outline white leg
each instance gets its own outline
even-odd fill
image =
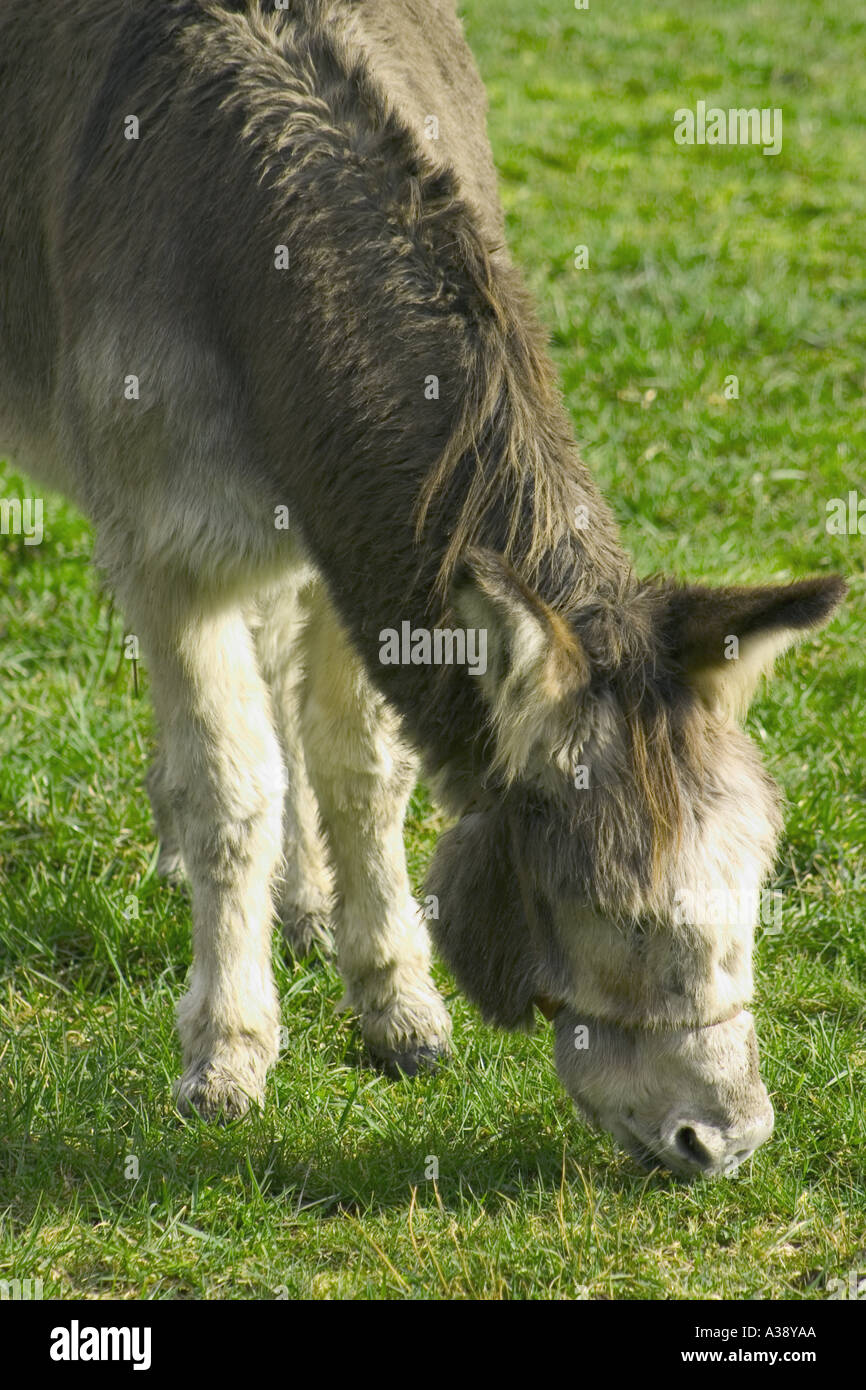
[[[169,806],[193,894],[193,962],[188,991],[176,1010],[185,1068],[177,1089],[178,1105],[209,1117],[241,1115],[251,1102],[262,1100],[266,1071],[278,1052],[279,1008],[271,970],[272,884],[279,859],[284,773],[279,745],[272,723],[268,691],[258,671],[250,632],[238,608],[215,612],[166,592],[164,603],[158,602],[150,575],[148,610],[135,621],[150,672],[163,749],[154,779],[160,804]]]
[[[370,685],[350,646],[322,587],[311,598],[311,621],[305,633],[307,676],[302,709],[302,725],[307,764],[322,816],[335,875],[337,894],[334,921],[338,961],[346,987],[346,1002],[359,1013],[363,1035],[371,1051],[390,1069],[412,1073],[447,1051],[451,1032],[450,1018],[429,976],[430,942],[409,886],[402,835],[405,808],[414,783],[415,760],[400,737],[395,715]]]

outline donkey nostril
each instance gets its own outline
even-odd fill
[[[675,1146],[682,1157],[702,1168],[706,1168],[712,1165],[713,1158],[710,1152],[700,1141],[694,1129],[690,1126],[682,1126],[675,1135]]]

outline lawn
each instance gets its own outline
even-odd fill
[[[733,1180],[687,1187],[640,1169],[575,1118],[553,1072],[549,1029],[518,1037],[487,1030],[437,966],[455,1018],[455,1061],[436,1078],[393,1083],[364,1067],[351,1019],[334,1013],[342,989],[332,965],[276,959],[287,1037],[263,1113],[221,1131],[176,1116],[169,1095],[179,1064],[172,1013],[189,965],[189,903],[155,878],[155,846],[143,784],[152,732],[144,668],[137,697],[120,620],[89,567],[90,528],[68,503],[46,496],[44,543],[0,537],[0,1278],[42,1277],[46,1297],[191,1299],[388,1298],[827,1299],[828,1281],[866,1270],[866,1127],[862,1093],[866,947],[866,687],[863,608],[866,535],[827,534],[827,502],[853,491],[866,500],[866,297],[862,272],[866,15],[854,0],[826,9],[801,0],[649,6],[631,0],[578,12],[565,0],[466,0],[466,27],[490,93],[490,126],[513,249],[540,303],[582,448],[612,503],[641,572],[662,569],[722,584],[840,570],[852,581],[848,604],[829,628],[784,658],[748,722],[787,798],[786,829],[773,886],[783,891],[783,930],[757,942],[757,1007],[764,1073],[777,1113],[776,1135]],[[785,140],[776,158],[755,147],[675,144],[673,112],[702,100],[709,106],[782,108]],[[405,833],[418,889],[442,820],[419,787]],[[3,496],[31,496],[34,486],[6,469]],[[575,246],[587,246],[588,266],[575,268]]]

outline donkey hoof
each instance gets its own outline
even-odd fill
[[[174,1097],[178,1111],[185,1116],[195,1115],[209,1122],[227,1123],[242,1118],[252,1105],[259,1105],[262,1098],[259,1093],[244,1089],[238,1078],[216,1063],[204,1061],[191,1068],[174,1086]]]
[[[283,904],[279,910],[279,917],[285,942],[292,954],[299,959],[305,958],[317,950],[324,956],[331,957],[334,953],[334,942],[330,927],[330,911],[325,907],[319,909],[305,910],[293,904]]]
[[[449,1050],[443,1046],[422,1045],[414,1049],[386,1054],[373,1054],[377,1064],[388,1077],[396,1080],[405,1077],[413,1077],[419,1074],[430,1075],[437,1073],[442,1063],[448,1060]]]

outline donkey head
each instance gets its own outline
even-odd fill
[[[461,986],[490,1022],[511,1029],[531,1026],[536,1003],[554,1020],[556,1067],[575,1104],[644,1163],[662,1165],[683,1176],[728,1172],[770,1135],[774,1113],[759,1073],[754,1022],[746,1007],[752,992],[752,947],[763,882],[772,864],[781,821],[776,790],[737,721],[773,658],[810,627],[824,622],[844,594],[844,582],[835,577],[755,589],[684,588],[658,582],[636,584],[605,611],[595,599],[566,622],[491,552],[474,552],[455,590],[454,605],[465,624],[487,630],[488,667],[482,682],[492,749],[487,790],[440,841],[427,884],[440,903],[433,936]]]

